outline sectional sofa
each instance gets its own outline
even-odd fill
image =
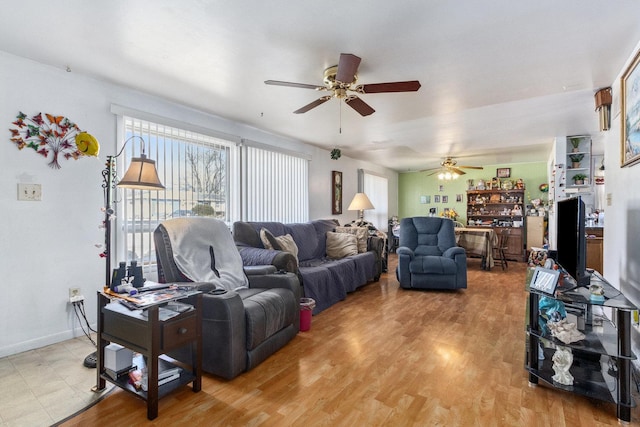
[[[233,226],[233,236],[245,266],[254,265],[274,265],[278,270],[298,273],[305,297],[314,299],[316,303],[313,314],[317,314],[336,303],[346,298],[347,294],[372,281],[378,280],[382,271],[384,244],[384,239],[368,235],[365,228],[365,236],[358,230],[340,226],[336,220],[315,220],[305,223],[286,224],[278,222],[236,222]],[[336,231],[356,235],[358,242],[358,252],[338,258],[327,252],[327,240],[331,246]],[[289,235],[297,247],[292,252],[266,248],[260,231],[277,238]],[[293,254],[297,249],[297,256]]]

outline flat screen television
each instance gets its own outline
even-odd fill
[[[578,286],[589,286],[590,282],[590,274],[586,268],[586,244],[585,221],[585,205],[580,196],[569,198],[558,202],[556,219],[557,229],[557,262],[567,273],[576,280]]]

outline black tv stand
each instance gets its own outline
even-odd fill
[[[527,290],[529,290],[526,356],[526,369],[529,373],[529,384],[535,386],[540,380],[557,389],[567,391],[616,404],[618,420],[627,425],[631,420],[631,408],[636,405],[632,397],[631,362],[636,358],[631,349],[631,313],[638,308],[618,290],[613,287],[598,273],[590,274],[590,284],[600,284],[604,289],[604,301],[591,300],[588,288],[581,284],[568,291],[559,286],[554,298],[569,307],[581,307],[584,311],[584,339],[575,343],[566,344],[549,335],[544,334],[540,324],[539,309],[539,298],[549,296],[530,289],[527,280]],[[569,371],[574,378],[573,384],[565,385],[555,382],[552,357],[556,350],[561,348],[570,349],[573,355],[573,362]],[[602,323],[597,322],[593,309],[599,306],[608,308],[602,311]],[[612,314],[609,318],[605,317],[608,311]],[[594,313],[593,323],[590,317]]]

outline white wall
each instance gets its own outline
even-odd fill
[[[605,191],[611,198],[611,204],[605,206],[604,246],[604,275],[608,281],[621,290],[636,306],[640,306],[640,238],[640,184],[640,164],[630,167],[621,168],[621,146],[620,137],[621,133],[620,100],[620,76],[612,83],[613,97],[611,130],[604,132],[605,160]],[[636,327],[632,331],[633,349],[636,355],[640,355],[640,330]],[[630,54],[628,61],[620,71],[621,75],[631,61],[640,47],[640,42]]]
[[[390,213],[397,210],[397,174],[385,168],[343,157],[337,161],[330,160],[328,151],[271,134],[182,106],[126,88],[95,80],[0,52],[0,115],[4,124],[5,140],[0,145],[0,199],[2,226],[0,230],[0,265],[2,273],[0,307],[0,357],[39,347],[81,335],[79,325],[68,302],[68,287],[80,287],[86,299],[87,313],[91,322],[96,323],[96,293],[104,284],[104,261],[99,255],[105,234],[100,228],[103,218],[102,172],[106,155],[115,154],[116,138],[116,118],[110,111],[111,104],[115,104],[190,123],[194,125],[312,155],[310,170],[310,219],[331,217],[331,170],[343,171],[344,182],[343,215],[337,216],[342,223],[355,219],[357,214],[345,210],[357,188],[357,168],[378,171],[389,178]],[[58,170],[49,168],[45,159],[30,149],[19,150],[15,144],[9,141],[11,125],[19,111],[31,116],[39,112],[66,116],[101,141],[101,157],[61,161],[62,168]],[[17,183],[42,183],[43,198],[40,202],[17,201]]]

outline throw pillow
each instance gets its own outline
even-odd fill
[[[355,235],[345,233],[327,232],[326,243],[327,257],[334,259],[338,259],[357,254],[358,252],[357,239]]]
[[[276,237],[277,242],[282,249],[280,250],[291,253],[295,258],[298,264],[298,247],[295,242],[293,238],[289,233],[285,235]]]
[[[282,248],[279,244],[276,238],[270,231],[265,228],[261,228],[260,233],[260,237],[263,244],[266,249],[282,250]]]
[[[349,227],[343,226],[341,227],[336,227],[335,231],[341,233],[347,233],[355,235],[357,238],[358,253],[362,253],[367,252],[367,248],[368,242],[369,232],[367,227]]]
[[[288,234],[281,236],[276,237],[270,232],[265,228],[260,229],[260,236],[263,243],[266,249],[277,250],[288,252],[292,254],[296,260],[296,263],[298,263],[298,248],[292,236]]]

